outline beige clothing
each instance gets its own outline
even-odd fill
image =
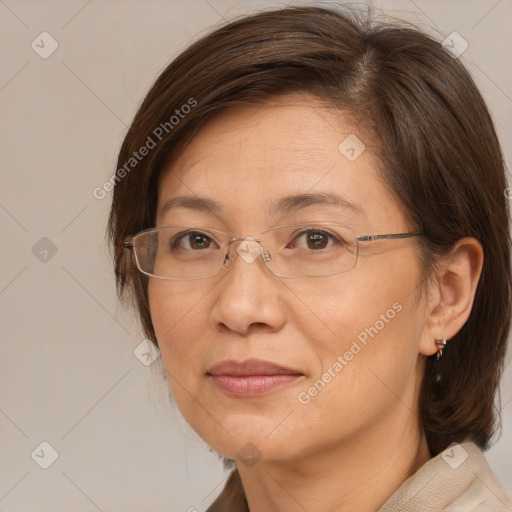
[[[435,512],[439,511],[454,512],[512,512],[512,496],[506,492],[493,473],[479,447],[470,441],[459,444],[455,444],[427,462],[395,491],[378,512]],[[206,512],[249,512],[244,492],[237,470],[231,473],[224,489],[217,499]]]

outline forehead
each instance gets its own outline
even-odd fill
[[[290,168],[296,171],[302,160],[305,169],[308,163],[315,163],[329,154],[337,156],[339,139],[345,132],[347,136],[354,131],[339,113],[321,104],[317,99],[296,93],[272,99],[257,104],[231,107],[223,110],[203,126],[199,132],[172,166],[172,170],[184,175],[194,168],[206,169],[209,163],[213,164],[225,162],[231,164],[237,161],[243,163],[232,177],[240,176],[245,169],[249,173],[253,168],[277,170],[277,163],[282,170]]]
[[[361,208],[368,219],[373,214],[384,216],[390,221],[397,216],[401,216],[399,207],[386,188],[377,170],[373,146],[368,133],[349,122],[348,116],[325,106],[312,97],[296,94],[273,99],[261,104],[231,107],[210,120],[199,132],[179,156],[162,174],[159,185],[159,218],[166,204],[175,197],[185,195],[207,197],[218,201],[228,214],[243,214],[259,222],[274,209],[272,205],[284,197],[296,194],[337,194],[347,201]]]

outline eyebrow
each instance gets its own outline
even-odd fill
[[[339,208],[347,210],[365,217],[365,213],[362,207],[343,198],[337,194],[320,192],[321,193],[306,193],[290,195],[281,198],[268,209],[268,213],[273,216],[286,214],[304,208],[311,206],[335,206]],[[160,210],[162,215],[174,208],[186,208],[203,212],[209,212],[219,216],[222,212],[223,208],[222,204],[212,199],[198,196],[177,196],[166,201]]]
[[[336,194],[319,192],[320,193],[308,193],[291,195],[284,197],[279,200],[270,208],[269,212],[271,215],[286,214],[296,210],[310,206],[335,206],[352,212],[361,215],[365,215],[365,213],[361,206],[358,205],[347,200]]]
[[[212,199],[196,196],[177,196],[166,201],[160,210],[162,215],[174,208],[186,208],[198,211],[209,212],[216,214],[221,214],[223,207],[220,203]]]

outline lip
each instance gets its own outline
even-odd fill
[[[217,364],[210,368],[207,374],[221,391],[230,395],[241,396],[252,396],[263,395],[271,392],[290,384],[299,378],[304,377],[303,373],[297,370],[266,361],[254,359],[243,361],[227,360]]]

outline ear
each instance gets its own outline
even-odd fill
[[[468,319],[473,306],[474,298],[481,273],[484,255],[482,246],[475,238],[466,237],[459,240],[447,255],[440,260],[436,267],[437,279],[430,285],[426,313],[426,322],[419,348],[421,353],[427,356],[435,354],[438,350],[434,340],[444,338],[448,340],[454,337]]]

